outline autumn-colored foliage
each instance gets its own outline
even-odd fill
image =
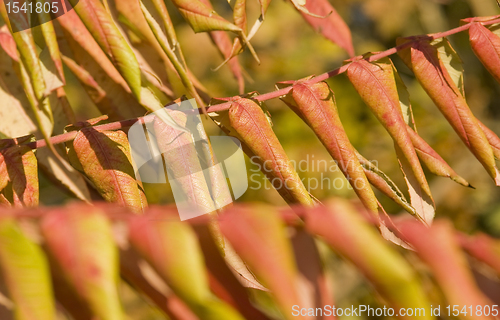
[[[0,318],[21,320],[86,319],[116,320],[160,318],[186,320],[340,319],[344,316],[329,309],[362,303],[395,311],[383,319],[438,319],[456,316],[465,319],[500,319],[500,242],[488,226],[473,226],[476,213],[449,210],[485,197],[492,206],[498,205],[500,142],[497,126],[483,114],[481,94],[465,95],[466,86],[482,87],[477,77],[466,83],[464,70],[475,62],[483,74],[500,83],[500,16],[460,18],[462,25],[446,31],[408,36],[408,32],[391,33],[384,2],[372,1],[291,0],[288,7],[303,24],[291,19],[279,27],[272,1],[215,3],[208,0],[64,0],[65,14],[13,12],[13,0],[0,1]],[[321,187],[337,168],[342,187],[312,188],[307,178],[319,168],[296,165],[312,150],[328,167],[320,167]],[[360,31],[366,19],[372,19],[377,28],[386,28],[384,46],[393,48],[356,55],[356,50],[374,45],[360,40],[367,35]],[[329,47],[339,68],[310,76],[321,63],[316,47],[309,40],[315,32]],[[468,33],[467,45],[478,58],[461,60],[452,35]],[[278,36],[292,35],[277,57],[263,49],[279,45],[270,31],[279,29]],[[233,172],[230,163],[242,149],[252,168]],[[264,183],[256,190],[247,186],[256,176],[246,177],[256,166]],[[217,149],[216,136],[227,138],[228,155]],[[287,59],[300,46],[301,69]],[[210,48],[192,34],[207,33],[214,46]],[[235,193],[237,181],[248,187],[247,196]],[[387,1],[409,11],[412,2]],[[130,132],[143,136],[140,146],[134,145]],[[443,11],[423,4],[419,10],[429,10],[440,16]],[[306,52],[314,57],[314,65],[301,56]],[[472,10],[480,11],[478,1],[470,0]],[[284,81],[279,73],[294,74],[294,78]],[[460,152],[459,140],[472,155]],[[379,314],[363,314],[362,319],[373,319]],[[429,27],[434,19],[422,19],[421,23]],[[271,70],[266,76],[258,64]],[[380,152],[382,161],[372,161]],[[277,84],[273,91],[266,81]],[[452,128],[442,129],[439,121]],[[231,150],[229,141],[238,141]]]

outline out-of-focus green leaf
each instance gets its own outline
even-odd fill
[[[158,209],[149,209],[146,215],[131,220],[129,224],[130,232],[130,241],[134,248],[145,258],[168,285],[201,319],[214,320],[235,320],[244,319],[232,308],[219,300],[214,299],[209,289],[209,285],[202,254],[195,234],[189,225],[180,221],[172,212],[168,213]]]
[[[399,205],[411,214],[416,216],[417,214],[415,210],[407,200],[402,192],[392,180],[382,171],[374,164],[362,156],[361,154],[357,153],[358,158],[364,170],[364,172],[368,180],[372,185]]]
[[[14,313],[17,320],[54,320],[56,315],[54,300],[49,268],[44,254],[40,247],[34,243],[24,235],[16,223],[12,218],[2,217],[0,220],[0,262],[3,276],[8,288],[9,294],[15,305]]]
[[[418,277],[409,264],[399,253],[380,237],[370,225],[362,219],[354,207],[345,200],[335,199],[326,204],[326,207],[317,207],[306,212],[305,219],[306,230],[311,233],[324,239],[331,248],[352,262],[359,271],[372,283],[379,294],[394,307],[401,308],[420,308],[425,310],[425,316],[421,313],[416,316],[402,316],[401,319],[434,319],[430,313],[430,304]]]
[[[79,17],[101,48],[112,61],[128,84],[132,92],[140,102],[141,90],[141,78],[139,65],[135,56],[127,43],[114,23],[111,17],[101,2],[97,0],[80,0],[76,6],[77,1],[70,1]]]
[[[148,205],[144,201],[143,190],[135,178],[134,171],[132,166],[130,148],[126,134],[121,131],[98,131],[89,126],[79,131],[73,142],[73,148],[85,173],[93,183],[100,194],[109,202],[115,202],[121,205],[129,207],[135,212],[140,213]]]
[[[262,206],[250,206],[243,208],[233,209],[223,214],[220,223],[222,232],[237,252],[248,265],[262,283],[273,292],[274,297],[285,319],[305,319],[305,317],[292,315],[291,310],[294,305],[304,305],[301,297],[299,283],[299,274],[295,262],[291,244],[287,236],[285,226],[276,211],[271,208]]]
[[[408,38],[400,38],[396,41],[398,45],[409,41],[413,41],[411,46],[398,52],[401,58],[414,73],[417,79],[430,97],[443,114],[465,144],[472,152],[481,163],[494,180],[497,185],[500,185],[500,173],[496,166],[493,151],[483,131],[468,106],[462,93],[461,87],[460,76],[457,79],[457,73],[450,74],[446,66],[451,64],[456,65],[459,56],[449,58],[456,55],[448,49],[449,44],[445,38],[435,41],[431,44],[426,37],[410,37]],[[447,52],[447,56],[442,54],[443,49]],[[439,48],[444,46],[441,52]]]
[[[422,162],[433,174],[444,177],[447,177],[460,184],[467,187],[471,187],[471,185],[463,178],[456,173],[436,151],[429,146],[425,140],[409,127],[408,128],[408,132],[409,134],[418,156]]]
[[[118,250],[114,243],[110,224],[104,214],[94,207],[80,205],[65,210],[57,209],[44,216],[41,225],[41,231],[46,241],[47,247],[51,255],[58,263],[66,279],[89,306],[96,317],[105,320],[119,320],[125,318],[119,300],[117,288],[119,279]]]

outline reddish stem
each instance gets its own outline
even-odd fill
[[[450,30],[428,35],[429,39],[433,40],[445,37],[467,30],[474,23],[480,23],[484,25],[491,25],[496,23],[500,23],[500,17],[494,20],[479,22],[481,21],[472,21],[468,23]],[[109,130],[117,130],[123,128],[129,127],[142,118],[146,123],[153,119],[152,114],[144,117],[131,119],[95,126],[93,128],[100,131]],[[410,46],[418,40],[416,39],[413,41],[409,41],[400,45],[373,55],[367,58],[368,61],[372,62],[394,54]],[[336,69],[319,75],[309,80],[308,83],[316,83],[338,75],[343,73],[348,69],[349,63]],[[254,99],[260,102],[276,98],[285,95],[291,90],[291,86],[282,89],[255,96]],[[74,131],[56,136],[49,138],[53,145],[54,144],[62,143],[73,140],[76,137],[77,131]],[[230,102],[227,102],[211,106],[206,108],[207,113],[214,112],[218,112],[226,110],[230,108]],[[34,149],[47,146],[45,140],[39,140],[27,144],[30,148]]]

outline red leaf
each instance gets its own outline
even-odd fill
[[[309,84],[303,81],[297,81],[288,95],[282,100],[308,124],[315,133],[334,159],[337,161],[338,165],[360,199],[363,203],[373,214],[378,215],[378,202],[370,186],[357,157],[356,153],[347,136],[340,120],[334,98],[334,94],[325,82],[321,82],[313,84]],[[282,84],[286,86],[289,84]]]
[[[472,23],[469,29],[469,38],[471,47],[476,55],[482,63],[498,82],[500,82],[500,37],[484,26],[481,23],[478,22]]]
[[[442,39],[431,45],[426,37],[413,37],[409,38],[401,38],[397,40],[398,45],[408,41],[413,41],[410,48],[399,51],[398,53],[403,60],[414,73],[417,79],[429,96],[440,110],[465,144],[482,164],[483,166],[495,181],[497,185],[500,185],[500,173],[496,166],[493,151],[483,131],[468,106],[464,97],[448,72],[440,56],[438,48],[447,45],[447,39]]]
[[[349,28],[342,18],[333,7],[328,0],[307,0],[305,7],[309,11],[324,18],[314,17],[300,10],[300,12],[304,19],[314,28],[316,32],[320,32],[323,36],[344,49],[351,57],[354,56],[354,51],[350,29]]]

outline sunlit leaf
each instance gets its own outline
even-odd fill
[[[403,60],[414,73],[417,79],[430,97],[443,114],[465,144],[482,164],[490,175],[495,181],[497,185],[500,185],[500,173],[496,166],[492,149],[483,131],[468,106],[459,87],[455,83],[456,78],[448,72],[439,50],[439,47],[450,46],[446,39],[435,40],[431,45],[426,37],[420,38],[399,38],[397,43],[401,44],[408,41],[414,41],[410,48],[397,52]]]
[[[402,115],[400,104],[392,63],[388,57],[371,63],[363,59],[356,60],[349,64],[347,72],[349,79],[359,94],[391,136],[394,141],[398,156],[403,155],[401,160],[409,164],[404,172],[406,176],[412,175],[414,180],[418,183],[409,185],[410,192],[414,191],[415,193],[432,207],[433,203],[431,192],[424,173],[421,167],[418,157],[407,130],[407,125]],[[433,211],[430,217],[424,217],[424,211],[418,209],[412,198],[412,204],[425,221],[430,222],[433,217]]]
[[[97,131],[90,126],[79,131],[72,144],[79,161],[85,173],[93,183],[103,198],[110,202],[114,202],[129,207],[135,212],[140,213],[147,204],[143,202],[142,189],[135,178],[134,171],[131,162],[131,157],[130,148],[126,134],[121,131]]]
[[[338,112],[333,93],[329,87],[325,82],[321,82],[313,84],[309,84],[303,81],[298,81],[293,84],[291,91],[282,100],[308,124],[326,148],[334,160],[338,161],[338,166],[345,176],[362,202],[373,214],[377,215],[379,205],[360,164],[354,149],[349,140],[339,117]],[[291,84],[283,84],[283,86],[287,86]]]
[[[226,120],[223,112],[218,116],[211,117],[226,129],[229,135],[233,136],[244,143],[249,149],[246,155],[250,155],[253,161],[260,164],[261,171],[265,174],[276,189],[285,200],[289,203],[300,203],[306,205],[313,205],[314,203],[309,194],[292,165],[279,141],[274,133],[268,120],[261,107],[254,100],[237,97],[230,100],[231,106],[228,111]]]

